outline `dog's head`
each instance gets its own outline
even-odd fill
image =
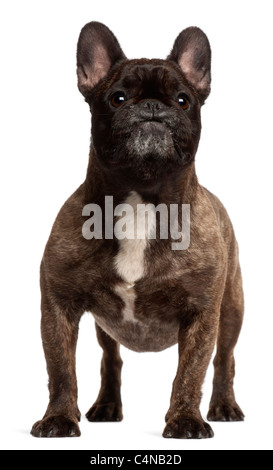
[[[206,36],[199,28],[190,27],[180,33],[167,60],[151,59],[127,60],[116,38],[110,30],[101,23],[91,22],[82,29],[78,42],[77,63],[78,87],[90,106],[92,114],[92,144],[102,169],[109,178],[129,182],[135,188],[157,184],[165,178],[181,175],[193,162],[198,145],[201,130],[200,109],[210,91],[210,69],[211,55],[209,42]]]

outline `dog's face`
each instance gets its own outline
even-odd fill
[[[98,86],[98,90],[91,103],[92,115],[92,134],[94,146],[107,171],[120,175],[127,180],[132,180],[138,185],[152,184],[168,175],[180,172],[192,162],[196,151],[200,133],[200,127],[199,102],[193,90],[188,87],[176,67],[166,62],[157,60],[151,61],[141,60],[124,63],[114,70],[114,78],[110,74],[110,79],[106,86]]]
[[[166,178],[179,176],[193,163],[201,132],[200,107],[210,92],[210,49],[208,41],[203,32],[197,28],[189,28],[181,33],[176,40],[172,51],[167,60],[127,60],[124,55],[115,37],[105,26],[98,23],[90,23],[83,28],[78,42],[78,85],[90,106],[92,114],[92,142],[97,156],[103,170],[108,177],[120,181],[125,181],[136,189],[160,184]]]

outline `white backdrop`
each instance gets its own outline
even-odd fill
[[[135,3],[121,0],[65,0],[29,1],[1,2],[0,11],[1,85],[0,90],[1,136],[0,142],[1,168],[1,379],[1,448],[9,449],[272,449],[272,289],[272,71],[272,6],[270,1],[234,0],[223,1],[139,0]],[[76,44],[81,27],[92,19],[104,22],[117,36],[127,57],[166,57],[178,33],[187,26],[194,25],[201,27],[209,37],[212,49],[212,91],[202,112],[203,130],[197,158],[197,172],[201,183],[217,194],[229,211],[239,241],[246,302],[245,322],[236,352],[237,368],[235,387],[237,399],[246,415],[245,423],[213,423],[215,438],[210,440],[192,441],[164,440],[161,435],[177,364],[176,346],[162,353],[137,354],[122,348],[124,422],[103,424],[88,423],[83,416],[81,424],[82,437],[75,439],[34,439],[29,433],[33,422],[41,418],[47,405],[47,376],[40,336],[39,262],[54,219],[62,204],[84,179],[87,166],[90,134],[90,119],[88,107],[77,90],[75,66]],[[80,410],[84,416],[98,394],[101,351],[95,338],[93,318],[85,314],[81,323],[77,355],[77,367]],[[204,387],[202,411],[206,416],[211,390],[212,370],[211,366]]]

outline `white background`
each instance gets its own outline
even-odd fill
[[[116,0],[16,1],[1,1],[0,12],[1,81],[0,94],[1,134],[1,246],[1,448],[6,449],[192,449],[272,449],[272,344],[273,340],[272,283],[272,58],[273,37],[272,28],[272,2],[244,0],[212,1],[139,0],[135,2]],[[245,423],[213,423],[216,438],[202,441],[166,440],[161,437],[177,362],[176,346],[162,353],[137,354],[122,348],[124,364],[122,392],[125,418],[122,423],[99,424],[87,422],[84,416],[80,424],[82,437],[71,439],[35,439],[29,433],[33,422],[41,418],[47,405],[47,376],[40,336],[39,262],[54,219],[62,204],[84,179],[87,166],[90,134],[90,119],[88,107],[77,90],[75,60],[77,38],[82,26],[93,19],[104,22],[117,36],[127,57],[166,57],[178,33],[187,26],[198,25],[208,34],[212,49],[212,93],[202,111],[203,131],[197,158],[197,172],[201,183],[217,194],[229,211],[239,241],[246,302],[245,322],[236,352],[237,372],[235,385],[237,399],[246,415]],[[96,398],[99,387],[99,375],[101,351],[95,338],[93,318],[85,314],[81,323],[77,355],[77,368],[79,391],[79,405],[83,416]],[[202,412],[206,416],[211,390],[212,370],[211,366],[203,389]]]

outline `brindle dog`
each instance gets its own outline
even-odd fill
[[[211,52],[207,37],[199,28],[190,27],[180,33],[167,60],[127,60],[112,32],[102,24],[93,21],[83,28],[78,41],[77,60],[78,87],[89,105],[92,115],[92,135],[89,164],[85,181],[67,201],[58,214],[45,250],[41,265],[42,318],[41,331],[49,378],[50,401],[43,419],[33,425],[32,434],[39,437],[80,436],[75,367],[75,354],[79,321],[85,311],[91,312],[95,318],[98,340],[103,350],[101,370],[101,387],[97,400],[86,414],[88,421],[118,421],[122,419],[122,406],[120,393],[122,360],[119,351],[120,344],[136,351],[160,351],[178,343],[179,361],[163,436],[177,438],[208,438],[213,436],[212,427],[202,419],[199,409],[202,383],[216,342],[217,346],[213,392],[208,415],[210,421],[243,421],[243,414],[236,402],[233,389],[234,367],[233,353],[241,327],[243,315],[243,296],[237,244],[227,212],[217,198],[198,183],[194,163],[201,130],[200,108],[209,94],[211,77]],[[86,219],[82,208],[91,203],[100,207],[103,215],[107,211],[105,196],[112,196],[114,210],[121,203],[128,202],[136,214],[137,204],[164,204],[169,212],[172,205],[190,204],[190,244],[186,250],[172,250],[172,237],[161,239],[158,231],[155,239],[150,239],[147,229],[141,238],[107,237],[107,220],[103,220],[102,237],[83,237],[83,225]]]

